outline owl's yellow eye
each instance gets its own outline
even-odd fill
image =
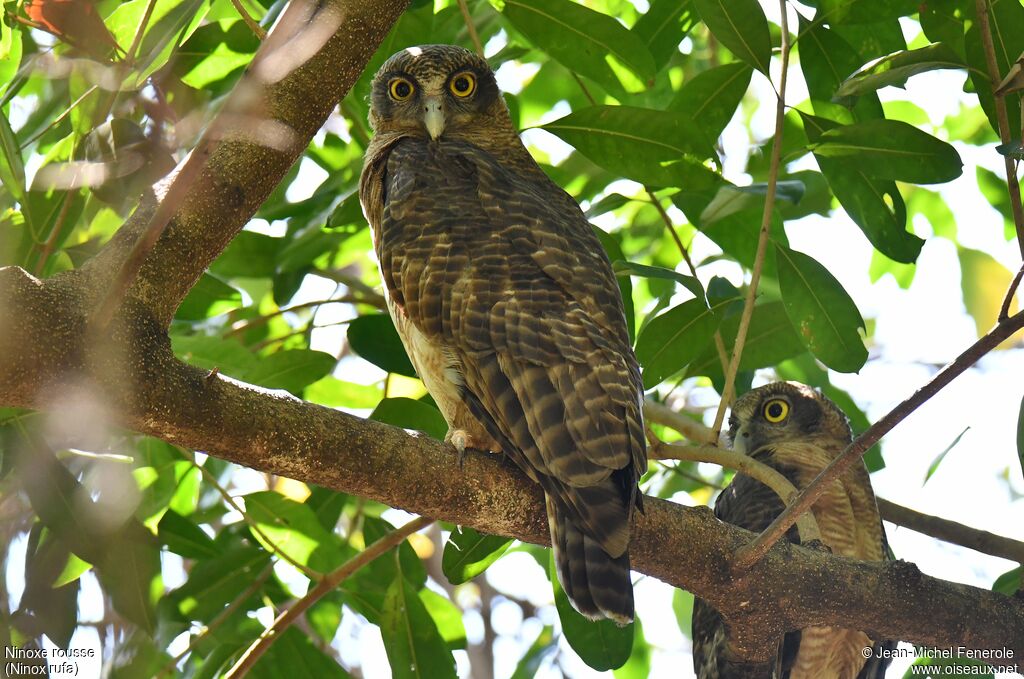
[[[392,98],[397,101],[406,101],[411,97],[414,91],[414,85],[405,78],[397,77],[390,81],[389,86],[389,92]]]
[[[476,78],[472,73],[468,72],[458,74],[452,78],[449,84],[449,88],[452,94],[460,98],[466,98],[473,94],[476,88]]]
[[[763,414],[766,420],[771,423],[779,423],[786,419],[789,413],[790,406],[787,402],[781,399],[773,399],[766,402],[763,408]]]

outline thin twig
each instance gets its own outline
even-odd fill
[[[458,0],[458,4],[466,25],[469,35],[477,53],[481,58],[485,58],[485,53],[468,8],[466,0]]]
[[[410,535],[431,524],[433,520],[426,517],[418,517],[378,540],[337,569],[326,575],[316,586],[289,608],[281,613],[274,621],[244,653],[230,670],[225,674],[225,679],[242,679],[259,659],[290,625],[313,604],[332,591],[342,582],[361,568],[399,544]]]
[[[712,438],[712,430],[700,422],[678,412],[662,403],[645,398],[643,414],[646,422],[653,422],[668,427],[682,434],[686,439],[697,442],[714,444],[716,440]]]
[[[1000,535],[970,527],[951,520],[924,514],[877,497],[877,504],[882,518],[890,522],[946,542],[966,547],[982,553],[1007,559],[1024,564],[1024,543]]]
[[[784,505],[789,505],[799,494],[798,490],[782,473],[747,455],[731,450],[710,446],[687,446],[670,444],[655,440],[648,448],[649,458],[663,460],[667,459],[711,463],[738,471],[760,482],[772,490],[782,501]],[[821,540],[820,532],[813,514],[809,512],[801,515],[796,524],[803,544],[816,539]]]
[[[232,4],[246,25],[261,41],[266,38],[267,33],[251,15],[246,10],[240,1],[241,0],[231,0]]]
[[[735,389],[735,381],[746,340],[765,258],[774,208],[780,164],[785,112],[785,98],[788,68],[791,46],[785,0],[780,0],[781,12],[781,70],[776,107],[775,133],[772,147],[765,202],[756,253],[750,281],[733,348],[732,356],[725,377],[725,384],[714,422],[713,429],[716,439],[721,430],[726,409],[731,403]]]
[[[941,370],[927,383],[877,421],[857,438],[814,479],[791,506],[787,507],[754,541],[739,550],[735,564],[738,569],[748,568],[762,558],[776,541],[782,537],[795,520],[816,502],[831,482],[843,474],[888,432],[987,353],[1024,326],[1024,311],[1019,313],[1000,323]]]
[[[156,675],[157,679],[172,673],[178,664],[184,658],[204,639],[215,630],[251,596],[262,587],[273,571],[274,563],[272,562],[266,565],[245,590],[232,601],[211,620],[209,624],[203,627],[200,632],[191,638],[188,646],[168,662],[160,672]]]
[[[586,85],[578,74],[574,71],[571,71],[572,75],[575,80],[582,91],[585,97],[589,102],[592,106],[596,106],[597,102],[590,92]]]
[[[358,304],[364,303],[360,297],[353,295],[346,295],[341,297],[314,301],[298,304],[285,308],[280,308],[267,314],[243,321],[224,334],[224,339],[229,338],[261,325],[265,324],[274,318],[289,312],[294,312],[303,309],[337,303]],[[371,306],[376,306],[372,303],[366,303]]]
[[[975,0],[976,16],[981,39],[985,54],[991,91],[993,96],[999,134],[1002,144],[1010,144],[1011,134],[1005,102],[1002,94],[997,94],[996,90],[1002,78],[997,64],[989,17],[988,0]],[[1022,204],[1020,187],[1017,179],[1014,159],[1007,155],[1003,155],[1004,166],[1010,201],[1019,248],[1022,258],[1024,258],[1024,208]]]
[[[1004,297],[998,317],[997,322],[1003,322],[1009,317],[1010,309],[1012,305],[1012,301],[1018,289],[1024,274],[1024,264],[1023,264],[1012,280]]]
[[[259,526],[256,521],[243,510],[235,500],[208,470],[193,459],[193,465],[198,468],[206,481],[216,489],[228,505],[240,515],[253,532],[257,534],[271,549],[273,553],[296,568],[312,581],[320,581],[324,575],[297,561],[275,543]]]

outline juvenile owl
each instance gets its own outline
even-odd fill
[[[848,418],[833,402],[814,389],[798,383],[777,382],[749,391],[734,403],[730,418],[730,437],[734,449],[760,461],[786,476],[797,489],[804,489],[852,440]],[[879,658],[879,648],[894,648],[894,642],[880,642],[859,631],[825,627],[808,628],[786,634],[773,666],[752,666],[730,663],[725,626],[717,611],[699,598],[695,603],[692,621],[693,658],[696,675],[701,679],[881,679],[890,660]],[[822,539],[835,554],[856,559],[879,561],[887,558],[888,548],[867,470],[861,462],[832,484],[812,508]],[[762,532],[785,507],[774,491],[748,476],[737,474],[715,503],[715,515],[722,520],[754,532]],[[787,536],[788,541],[800,542],[795,526]],[[866,660],[862,654],[864,648],[873,648],[872,657]]]
[[[609,618],[625,624],[634,614],[628,547],[633,509],[641,504],[637,481],[646,468],[640,370],[631,348],[619,289],[604,251],[577,203],[544,174],[521,143],[491,69],[483,59],[459,46],[427,45],[400,51],[383,64],[372,83],[370,122],[375,134],[366,154],[360,185],[360,199],[372,231],[391,316],[415,368],[449,424],[447,439],[462,453],[468,448],[504,453],[544,490],[548,520],[559,580],[576,609],[592,619]]]

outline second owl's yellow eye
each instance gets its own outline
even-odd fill
[[[461,98],[466,98],[473,94],[476,88],[476,78],[472,73],[468,72],[460,73],[453,77],[449,83],[449,89],[454,96]]]
[[[406,101],[411,97],[414,91],[414,85],[404,78],[398,77],[391,80],[388,87],[391,97],[397,101]]]
[[[762,411],[766,420],[771,423],[779,423],[786,419],[789,413],[789,404],[785,401],[781,399],[771,399],[765,403]]]

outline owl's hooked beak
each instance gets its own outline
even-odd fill
[[[444,130],[445,124],[445,118],[442,100],[440,96],[428,96],[424,98],[424,107],[423,122],[426,129],[432,140],[436,140],[441,135]]]

